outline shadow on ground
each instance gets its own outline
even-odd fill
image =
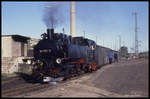
[[[24,78],[22,79],[26,81],[24,82],[31,83],[37,83],[31,74],[24,73],[20,72],[16,72],[16,75],[22,78]]]

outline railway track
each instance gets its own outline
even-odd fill
[[[14,96],[17,95],[30,92],[33,91],[38,90],[42,88],[44,88],[50,85],[46,84],[45,86],[45,84],[41,85],[42,84],[30,84],[32,85],[28,84],[27,85],[23,85],[16,88],[10,89],[9,89],[2,91],[2,97]]]
[[[14,77],[2,78],[2,85],[7,84],[11,82],[15,82],[17,80],[21,80],[21,77],[20,79],[17,75],[17,77]]]
[[[78,79],[86,75],[88,75],[91,73],[84,73],[86,74],[82,74],[77,76],[77,75],[68,79],[64,81],[59,82],[55,85],[57,86],[49,84],[47,83],[48,84],[33,83],[28,83],[21,78],[17,78],[9,80],[7,80],[3,81],[2,88],[2,97],[12,97],[22,94],[26,94],[30,92],[36,91],[38,90],[39,92],[39,90],[51,87],[51,88],[59,86],[62,86],[66,84],[75,79]]]

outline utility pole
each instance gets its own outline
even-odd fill
[[[138,41],[137,28],[137,13],[135,11],[133,14],[135,17],[135,53],[138,58]]]
[[[62,31],[63,29],[63,34],[65,34],[65,31],[63,27]]]
[[[119,61],[121,58],[121,36],[119,34]]]
[[[103,40],[103,47],[104,45],[104,38]]]
[[[84,35],[84,39],[85,37],[85,31],[83,31]]]
[[[96,37],[96,45],[97,43],[97,35]]]
[[[121,48],[121,36],[119,34],[119,51]]]
[[[125,46],[125,41],[123,41],[123,46]]]
[[[115,49],[117,52],[116,45],[116,38],[115,41]]]

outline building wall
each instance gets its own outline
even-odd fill
[[[13,57],[22,56],[27,56],[27,44],[22,42],[17,42],[13,40],[12,45],[13,45],[12,48],[12,55]]]
[[[2,57],[12,57],[12,38],[10,37],[5,36],[7,37],[2,37]]]
[[[24,43],[24,56],[27,56],[27,44]]]
[[[7,37],[2,37],[2,57],[14,57],[23,56],[27,56],[27,44],[22,42],[17,42],[13,40],[11,36],[5,36]]]
[[[18,72],[19,68],[18,70],[19,66],[18,68],[19,65],[17,64],[22,63],[22,60],[24,57],[25,56],[27,56],[27,44],[22,42],[17,42],[12,39],[12,36],[2,36],[2,73],[6,73],[9,74],[14,72]],[[24,55],[22,56],[20,55]]]
[[[128,51],[127,47],[121,47],[121,57],[127,57],[128,53]]]
[[[14,57],[21,56],[21,42],[17,42],[13,40],[12,45],[12,56]]]

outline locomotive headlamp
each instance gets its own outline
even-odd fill
[[[40,64],[41,68],[43,66],[43,62],[41,62]]]
[[[57,58],[56,61],[56,63],[60,64],[61,63],[61,59],[59,58]]]
[[[27,60],[27,64],[31,64],[31,60]]]

